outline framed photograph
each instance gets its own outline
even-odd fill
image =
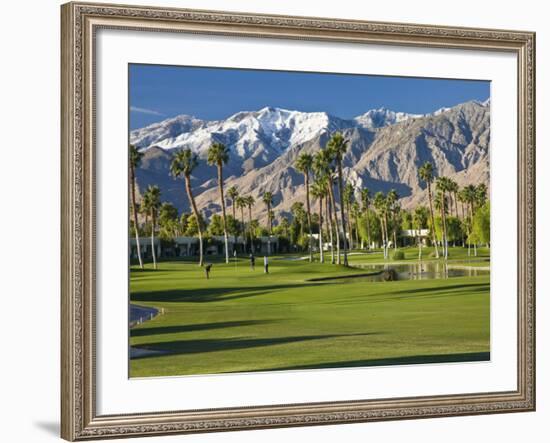
[[[526,411],[535,410],[535,34],[530,32],[81,3],[62,5],[62,438],[72,440],[250,429]]]

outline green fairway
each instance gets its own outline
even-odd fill
[[[403,280],[391,282],[368,282],[359,278],[310,282],[311,278],[363,274],[364,270],[333,265],[270,257],[270,274],[264,274],[259,256],[255,272],[251,270],[246,259],[228,264],[214,262],[210,279],[206,280],[203,270],[193,263],[183,261],[161,262],[155,272],[149,264],[144,271],[132,266],[130,284],[132,304],[157,308],[163,311],[158,316],[130,330],[131,346],[160,352],[130,360],[130,373],[132,377],[337,367],[458,361],[488,360],[489,353],[489,275],[431,280]],[[352,255],[349,262],[383,262],[382,253]],[[405,260],[417,259],[417,248],[408,248]],[[459,258],[466,250],[451,247],[450,258]],[[488,258],[488,251],[478,251],[479,259]]]

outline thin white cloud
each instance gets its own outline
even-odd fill
[[[145,114],[154,115],[163,116],[164,114],[154,110],[143,108],[132,106],[130,108],[131,113],[132,112],[142,113]]]

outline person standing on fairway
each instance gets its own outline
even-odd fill
[[[253,254],[251,253],[249,257],[250,257],[250,266],[253,271],[254,271],[255,267],[255,258]]]
[[[264,256],[264,273],[268,274],[269,273],[268,268],[269,264],[268,263],[268,257],[266,256]]]
[[[210,271],[212,266],[211,262],[210,264],[205,265],[204,269],[205,269],[206,280],[207,279],[209,279]]]

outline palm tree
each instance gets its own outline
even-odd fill
[[[241,232],[243,243],[243,252],[246,248],[245,224],[244,219],[244,209],[247,205],[247,200],[244,196],[237,195],[233,200],[238,209],[240,209],[241,217]],[[228,192],[232,190],[230,188],[230,190]],[[235,242],[236,244],[236,239]]]
[[[314,158],[314,167],[316,176],[321,177],[325,177],[325,185],[327,190],[326,211],[328,217],[329,229],[329,235],[331,246],[331,264],[335,264],[333,231],[335,231],[337,256],[337,263],[340,264],[340,246],[338,222],[334,196],[333,189],[333,156],[329,149],[321,149]]]
[[[399,207],[397,202],[399,197],[395,189],[391,189],[388,193],[386,197],[388,206],[388,209],[392,215],[392,231],[393,235],[394,249],[397,249],[397,239],[396,235],[397,227],[397,214],[399,211]]]
[[[253,252],[253,238],[252,217],[252,208],[255,204],[255,200],[253,196],[249,195],[246,197],[244,197],[244,202],[248,208],[249,224],[250,246],[250,252]]]
[[[157,268],[155,245],[155,237],[156,221],[159,208],[161,204],[160,199],[160,190],[158,186],[151,186],[150,184],[143,196],[143,204],[150,214],[152,223],[151,234],[151,240],[152,256],[154,269],[158,269]]]
[[[355,236],[355,245],[359,245],[358,220],[360,213],[360,207],[358,202],[354,201],[351,206],[350,213],[350,220],[353,215],[354,231],[353,229]]]
[[[365,214],[367,227],[367,249],[370,249],[371,240],[370,227],[369,215],[370,197],[370,190],[367,188],[363,188],[361,191],[361,195],[362,209]]]
[[[230,199],[231,199],[231,203],[233,219],[236,221],[236,210],[237,208],[236,201],[239,196],[239,192],[235,186],[231,186],[228,190],[227,193]],[[237,241],[236,235],[234,235],[233,242],[234,245],[236,245]]]
[[[467,195],[465,187],[458,192],[457,197],[461,205],[461,212],[462,240],[462,244],[463,248],[465,245],[464,230],[464,226],[466,226],[466,230],[469,231],[468,225],[467,222],[465,212],[465,206],[464,206],[467,201]]]
[[[270,248],[270,241],[272,233],[272,213],[271,208],[273,201],[273,196],[271,192],[267,191],[266,193],[265,191],[262,197],[262,200],[266,206],[267,210],[268,222],[268,255],[271,253]]]
[[[475,202],[477,207],[480,207],[484,205],[486,201],[488,192],[487,187],[483,182],[476,187],[476,197]]]
[[[438,177],[436,180],[436,189],[438,192],[439,202],[438,202],[441,213],[443,229],[443,247],[444,257],[446,261],[448,257],[448,240],[447,235],[446,216],[448,205],[446,194],[449,189],[449,183],[447,177]]]
[[[303,152],[305,153],[301,153],[296,162],[295,168],[304,175],[306,191],[306,205],[307,217],[309,236],[309,261],[312,262],[313,260],[313,244],[312,229],[311,218],[310,197],[309,195],[310,191],[310,187],[309,182],[310,172],[313,166],[313,157],[311,154]]]
[[[463,189],[465,202],[467,203],[469,213],[467,222],[468,230],[468,255],[470,255],[471,238],[473,218],[475,209],[475,204],[479,197],[478,193],[478,189],[473,185],[468,185]],[[477,248],[475,240],[474,243],[474,255],[477,255]]]
[[[343,157],[347,150],[349,141],[344,138],[341,133],[337,132],[331,138],[328,143],[327,147],[332,153],[334,157],[337,169],[338,177],[338,184],[340,203],[340,207],[343,235],[343,244],[344,266],[348,266],[347,247],[345,209],[343,199],[343,184],[342,163]]]
[[[323,200],[326,194],[326,186],[325,182],[327,177],[321,177],[316,179],[311,191],[314,198],[318,199],[319,203],[319,244],[320,262],[324,264],[323,238]]]
[[[455,215],[457,218],[459,217],[458,212],[458,201],[457,196],[459,189],[458,184],[453,180],[449,178],[448,179],[448,191],[453,197],[454,203]],[[451,209],[451,216],[452,214],[452,207]]]
[[[373,203],[378,216],[380,221],[382,239],[383,249],[384,258],[387,258],[387,246],[388,238],[387,234],[386,211],[387,200],[383,193],[379,191],[375,194]]]
[[[430,162],[425,162],[419,169],[419,173],[420,179],[424,181],[427,185],[428,193],[429,205],[431,222],[432,240],[435,250],[435,254],[436,258],[439,258],[439,254],[436,236],[435,229],[435,219],[434,215],[432,194],[431,189],[431,185],[434,179],[433,166]]]
[[[202,218],[199,213],[192,191],[191,180],[191,174],[198,164],[198,159],[197,155],[192,153],[190,149],[186,148],[176,153],[173,159],[170,167],[171,175],[176,178],[182,176],[184,177],[187,196],[190,203],[197,222],[197,228],[199,240],[199,266],[203,266],[204,261],[203,250],[203,240],[202,236],[203,230]]]
[[[347,216],[347,226],[349,234],[349,247],[350,251],[353,250],[353,239],[352,235],[351,214],[351,207],[354,201],[354,188],[351,183],[347,183],[344,188],[343,195],[343,201],[346,206]]]
[[[129,147],[129,182],[131,201],[132,212],[135,236],[137,254],[140,268],[143,269],[143,263],[141,255],[138,220],[136,199],[135,194],[136,183],[135,170],[139,165],[143,155],[142,153],[138,151],[134,145],[130,144]]]
[[[219,191],[222,209],[222,214],[224,235],[225,251],[226,263],[229,263],[228,239],[227,230],[226,213],[224,193],[223,170],[223,165],[227,163],[229,159],[229,149],[224,145],[220,143],[215,143],[209,147],[207,159],[209,165],[216,166],[217,170]]]

